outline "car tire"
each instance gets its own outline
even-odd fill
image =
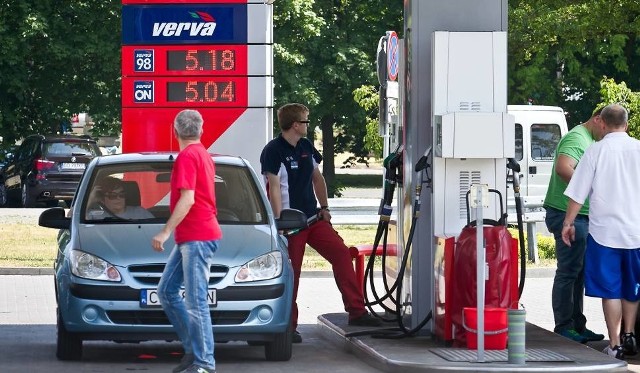
[[[82,339],[77,336],[77,335],[66,330],[62,317],[59,310],[57,310],[57,342],[56,357],[60,360],[67,361],[80,360],[82,356]]]
[[[290,324],[285,332],[280,334],[276,334],[274,340],[266,343],[265,346],[265,356],[267,361],[290,361],[292,354],[292,328]]]
[[[22,182],[21,195],[21,199],[22,207],[26,208],[30,208],[35,207],[35,199],[31,196],[31,192],[29,187],[26,182]]]

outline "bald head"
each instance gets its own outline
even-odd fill
[[[626,109],[622,106],[618,104],[610,104],[603,108],[602,112],[600,116],[606,127],[618,129],[626,127],[628,122],[628,113]]]

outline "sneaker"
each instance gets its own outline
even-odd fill
[[[588,341],[599,341],[604,340],[605,336],[602,334],[598,334],[588,329],[585,329],[580,335]]]
[[[611,346],[607,346],[603,351],[603,353],[607,354],[609,356],[620,360],[624,359],[624,354],[622,346],[617,345],[612,348]]]
[[[370,313],[366,312],[364,314],[356,318],[348,320],[348,324],[352,326],[380,326],[381,324],[381,320],[373,316]]]
[[[191,365],[192,365],[195,359],[194,354],[190,353],[185,353],[182,358],[180,363],[177,367],[172,370],[173,373],[177,373],[182,372],[186,369]]]
[[[568,338],[576,342],[581,343],[586,343],[588,340],[574,329],[566,329],[559,332],[558,333],[558,334],[566,338]]]
[[[633,356],[637,354],[638,350],[637,345],[636,338],[633,332],[628,332],[630,333],[624,333],[621,338],[623,351],[625,356]]]
[[[215,369],[211,369],[200,366],[195,364],[191,364],[186,370],[182,371],[182,373],[216,373]]]
[[[292,343],[297,343],[295,344],[302,343],[302,338],[300,333],[296,330],[292,332]]]

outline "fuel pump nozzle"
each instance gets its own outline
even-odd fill
[[[519,163],[513,158],[507,158],[507,168],[512,171],[512,182],[514,193],[514,197],[517,217],[517,221],[519,237],[520,254],[521,262],[520,280],[519,289],[519,298],[522,294],[524,285],[526,268],[526,261],[524,241],[524,231],[522,215],[523,214],[522,199],[520,195],[520,177],[519,173],[521,169]]]
[[[383,198],[379,210],[379,215],[386,219],[390,219],[391,211],[391,207],[396,186],[398,181],[402,179],[401,169],[402,165],[402,161],[403,145],[399,145],[396,149],[385,158],[383,162],[383,167],[385,171],[384,178],[384,189]]]

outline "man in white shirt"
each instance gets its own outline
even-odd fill
[[[610,343],[603,352],[618,359],[637,354],[636,338],[634,332],[640,290],[640,197],[636,187],[640,184],[640,141],[632,138],[626,133],[628,122],[628,111],[620,105],[612,104],[605,107],[600,115],[605,127],[605,135],[601,141],[590,146],[585,152],[565,192],[569,202],[562,230],[562,239],[569,246],[575,237],[574,220],[584,201],[589,196],[589,233],[585,257],[585,295],[602,298],[603,307]],[[621,321],[624,321],[624,333],[621,337]]]

